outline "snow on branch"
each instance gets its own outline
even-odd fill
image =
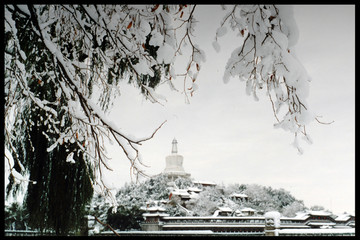
[[[103,168],[110,170],[106,152],[105,139],[116,142],[130,162],[132,174],[143,174],[140,166],[145,166],[141,159],[137,146],[152,138],[166,121],[156,128],[149,137],[139,138],[130,137],[105,117],[105,112],[115,94],[119,93],[119,81],[126,79],[135,82],[147,98],[154,102],[160,103],[163,98],[155,92],[154,88],[158,81],[175,71],[170,68],[167,74],[163,67],[172,65],[175,60],[176,42],[174,25],[184,14],[185,5],[163,6],[157,10],[156,6],[98,5],[29,5],[15,6],[7,5],[5,9],[6,54],[5,61],[6,76],[5,81],[6,121],[13,117],[11,109],[19,108],[19,113],[25,106],[21,108],[20,104],[26,103],[28,107],[35,105],[44,112],[53,116],[40,123],[29,122],[30,126],[38,124],[47,124],[50,132],[42,132],[50,142],[46,150],[50,152],[58,146],[69,141],[78,145],[80,150],[89,156],[94,172],[100,176],[99,183],[103,183],[101,179]],[[101,107],[96,103],[92,95],[94,87],[101,93],[99,99]],[[64,114],[72,126],[64,128]],[[22,99],[30,99],[33,104],[28,101],[18,101]],[[8,128],[9,133],[17,130]],[[161,70],[156,76],[154,70]],[[7,142],[11,145],[11,139],[7,138]],[[147,81],[136,82],[142,78]],[[103,188],[107,190],[106,184]]]
[[[293,15],[292,6],[263,5],[251,5],[241,6],[237,5],[227,12],[226,16],[218,29],[213,45],[218,48],[216,42],[218,38],[225,34],[225,24],[228,23],[233,31],[238,31],[241,36],[243,41],[238,48],[235,49],[227,63],[223,79],[226,84],[231,77],[239,77],[239,79],[246,82],[246,93],[253,96],[256,101],[258,100],[257,91],[264,89],[269,97],[277,123],[273,125],[277,128],[281,128],[294,134],[295,139],[293,144],[298,150],[300,154],[303,152],[298,142],[297,137],[298,134],[303,134],[308,143],[310,138],[305,130],[305,126],[317,118],[305,101],[308,95],[310,79],[306,71],[291,49],[297,41],[298,35],[298,30]]]
[[[156,93],[156,86],[167,80],[173,88],[172,81],[178,77],[183,77],[183,92],[187,102],[197,89],[196,81],[206,55],[192,37],[196,28],[195,13],[199,6],[182,4],[176,5],[65,5],[5,5],[5,122],[6,132],[5,141],[11,152],[15,156],[11,145],[17,135],[26,132],[24,129],[40,125],[47,126],[48,131],[42,131],[48,141],[47,150],[51,151],[65,142],[75,143],[89,158],[90,165],[100,177],[99,182],[105,190],[109,190],[101,178],[103,168],[110,170],[105,144],[106,140],[116,142],[130,162],[130,171],[136,175],[144,174],[140,167],[144,166],[137,147],[153,137],[166,121],[161,124],[147,137],[138,139],[130,136],[106,118],[105,114],[112,102],[119,93],[120,81],[127,81],[137,87],[152,102],[162,104],[166,99]],[[227,34],[229,27],[243,37],[227,62],[223,80],[227,82],[232,77],[237,77],[246,82],[246,93],[258,100],[257,91],[265,90],[269,97],[276,121],[275,126],[291,132],[295,135],[294,145],[301,152],[297,136],[302,134],[307,142],[312,143],[310,136],[306,133],[305,126],[315,119],[320,122],[306,102],[310,80],[305,70],[291,49],[299,38],[291,7],[271,5],[235,5],[225,11],[225,15],[216,34],[213,46],[220,51],[217,39]],[[184,71],[175,71],[175,62],[187,46],[190,50]],[[35,109],[45,114],[36,122],[21,122],[22,115],[33,114]],[[16,127],[10,126],[15,118]]]

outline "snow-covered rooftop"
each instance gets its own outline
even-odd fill
[[[326,226],[324,225],[328,226],[332,226],[336,225],[336,223],[330,222],[311,222],[306,225],[313,226]]]
[[[343,214],[338,216],[334,219],[337,221],[346,221],[352,216],[349,214]]]
[[[249,197],[245,194],[241,193],[233,193],[229,196],[232,197],[239,197],[244,198]]]
[[[173,195],[178,195],[190,197],[190,195],[187,190],[188,189],[176,189],[171,192]]]
[[[261,228],[265,226],[262,224],[243,224],[240,226],[239,224],[233,223],[235,224],[197,224],[181,225],[181,227],[185,227],[190,229],[193,228],[198,228],[206,226],[208,228],[223,228],[236,227],[247,228],[245,227],[257,228]],[[172,228],[179,227],[179,224],[167,224],[162,227],[166,228]]]
[[[209,185],[216,185],[216,183],[211,181],[205,181],[199,180],[201,181],[193,181],[194,184]]]
[[[190,187],[189,186],[188,191],[195,192],[200,192],[203,190],[196,187]]]
[[[233,210],[231,208],[227,207],[218,207],[218,209],[222,212],[232,212]]]
[[[163,213],[143,213],[142,215],[145,217],[153,217],[158,216],[165,217],[169,216],[169,214]]]
[[[246,208],[244,208],[239,211],[243,212],[256,212],[256,210],[248,207]]]
[[[199,198],[199,194],[198,194],[194,192],[190,192],[190,198]]]
[[[311,215],[322,216],[331,216],[332,214],[332,213],[324,211],[310,211],[307,213]]]
[[[154,206],[145,208],[144,207],[142,208],[143,210],[152,212],[157,211],[163,212],[167,210],[166,209],[162,207],[158,206]]]
[[[248,220],[255,219],[253,220],[257,219],[262,220],[265,218],[261,216],[248,216],[244,217],[226,216],[180,216],[182,217],[176,216],[170,216],[165,218],[165,219],[170,220],[182,219],[183,220],[192,220],[205,219],[203,220],[213,219],[217,220],[218,219],[234,220],[245,219],[250,219]]]
[[[306,212],[297,212],[295,217],[293,218],[296,219],[305,219],[310,215]]]

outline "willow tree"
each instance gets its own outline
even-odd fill
[[[49,166],[55,162],[62,161],[71,166],[72,162],[79,164],[75,169],[84,168],[83,174],[87,176],[92,185],[99,185],[105,193],[109,190],[103,180],[103,172],[110,169],[107,160],[105,143],[106,139],[116,143],[130,162],[131,172],[137,176],[143,174],[141,167],[142,163],[137,147],[153,137],[163,123],[150,134],[142,138],[133,137],[125,133],[104,115],[119,92],[119,82],[124,80],[138,89],[146,98],[155,103],[160,101],[154,88],[161,82],[167,82],[174,89],[173,81],[179,79],[184,81],[182,92],[188,99],[198,87],[196,80],[206,55],[193,38],[196,20],[196,10],[202,8],[195,5],[158,5],[5,5],[5,136],[6,148],[14,155],[15,163],[11,164],[10,158],[6,158],[13,181],[22,178],[21,174],[31,173],[31,161],[27,156],[33,154],[36,159],[46,156]],[[306,102],[308,93],[309,77],[292,50],[297,40],[297,28],[294,20],[291,6],[263,5],[233,5],[223,9],[224,16],[215,35],[214,48],[220,50],[217,39],[226,34],[228,28],[239,33],[240,39],[224,70],[224,83],[234,76],[246,82],[246,92],[258,99],[256,91],[266,91],[277,122],[276,126],[291,132],[295,136],[294,145],[301,152],[298,142],[298,135],[303,135],[306,141],[312,142],[304,126],[315,118]],[[183,70],[175,69],[176,58],[185,53],[188,61]],[[21,139],[30,139],[29,144],[23,147],[23,152],[17,151],[17,145],[21,144]],[[41,178],[29,179],[38,183],[50,180],[44,174]],[[43,144],[33,144],[40,139]],[[14,117],[18,124],[13,127]],[[191,50],[185,52],[184,47]]]
[[[192,27],[192,14],[195,9],[183,5],[171,6],[134,6],[118,5],[114,6],[58,5],[6,5],[5,10],[5,120],[5,136],[7,147],[14,157],[16,165],[10,165],[12,180],[21,178],[18,173],[25,174],[30,169],[25,165],[27,152],[34,151],[33,140],[21,127],[32,128],[38,121],[39,133],[45,142],[41,147],[47,155],[70,143],[75,148],[77,153],[81,153],[86,163],[87,172],[92,172],[91,184],[101,187],[106,195],[109,191],[102,178],[104,170],[111,170],[107,163],[106,149],[104,145],[105,137],[118,144],[131,164],[132,173],[137,176],[142,174],[141,161],[137,147],[147,140],[151,139],[162,124],[150,136],[139,139],[126,134],[117,126],[106,118],[104,114],[118,93],[119,81],[125,80],[139,88],[146,98],[154,102],[158,101],[154,88],[165,75],[170,79],[175,77],[169,50],[176,48],[173,53],[178,54],[184,41],[189,38]],[[189,77],[199,70],[198,58],[200,50],[193,44],[189,66],[184,74]],[[181,19],[179,28],[186,26],[180,45],[175,40],[176,28],[172,25],[175,17]],[[29,146],[24,147],[23,154],[16,150],[16,143],[22,140],[16,136],[31,139]],[[62,156],[64,161],[74,153],[67,150],[67,156]],[[12,128],[14,115],[18,124]],[[94,91],[100,92],[100,96],[92,94]],[[41,111],[40,115],[33,110]]]
[[[93,193],[92,183],[93,179],[92,168],[88,167],[88,158],[73,141],[64,142],[54,147],[50,152],[48,148],[53,145],[58,133],[72,126],[71,119],[62,107],[68,101],[59,94],[59,88],[45,75],[36,78],[35,75],[47,71],[56,71],[52,65],[48,65],[50,56],[43,49],[44,47],[32,30],[30,24],[26,25],[26,21],[18,16],[14,10],[13,17],[21,30],[20,24],[24,26],[22,30],[18,31],[19,45],[28,60],[24,63],[25,71],[33,74],[32,79],[28,79],[27,88],[38,98],[53,104],[53,108],[61,122],[55,127],[47,122],[56,120],[45,109],[40,107],[28,98],[19,99],[21,105],[16,115],[14,130],[17,134],[16,138],[12,138],[10,144],[13,148],[17,160],[14,165],[15,170],[28,172],[32,183],[28,185],[24,203],[29,214],[28,225],[33,228],[37,228],[41,230],[52,229],[59,235],[66,234],[70,231],[77,231],[82,227],[86,206],[91,200]],[[10,183],[7,189],[9,193],[15,182],[15,178],[10,178]]]
[[[84,100],[84,96],[75,85],[70,86],[78,95],[72,95],[67,92],[63,77],[64,65],[54,63],[57,61],[42,36],[38,18],[39,8],[43,12],[50,11],[51,6],[44,6],[37,8],[33,6],[6,6],[7,14],[6,21],[11,28],[6,34],[7,72],[6,95],[10,101],[6,103],[14,106],[15,125],[11,130],[6,132],[9,142],[7,142],[16,160],[12,167],[12,173],[8,187],[8,193],[19,185],[14,184],[19,176],[14,173],[28,173],[31,180],[25,197],[25,205],[29,213],[29,226],[41,229],[53,229],[59,234],[65,234],[72,230],[80,229],[85,212],[85,207],[91,199],[93,192],[93,184],[102,179],[94,177],[94,169],[101,171],[101,162],[105,167],[103,152],[99,143],[103,130],[97,127],[95,116],[99,119],[102,117],[93,112],[92,106]],[[67,35],[59,38],[63,45],[61,49],[67,59],[83,62],[87,57],[79,46],[85,44],[78,39],[72,43],[68,42]],[[165,64],[158,65],[152,67],[154,74],[144,74],[135,79],[144,94],[148,94],[146,90],[147,86],[154,88],[159,82],[160,76],[160,67],[166,68]],[[80,98],[81,103],[86,105],[91,113],[86,120],[78,116],[73,116],[67,107]],[[105,76],[98,76],[93,72],[89,73],[89,79],[84,80],[86,75],[77,72],[82,80],[82,84],[86,83],[90,98],[94,80]],[[134,57],[129,59],[124,58],[116,70],[122,77],[125,73],[129,64],[135,64],[140,61]],[[90,66],[104,69],[101,57],[94,56],[91,60]],[[106,92],[101,96],[102,109],[108,109],[110,93]],[[148,35],[144,45],[151,56],[156,57],[156,47],[148,45],[150,37]],[[108,86],[119,81],[119,77],[114,78],[111,72],[115,69],[111,69],[105,78]],[[95,145],[98,162],[89,159],[97,159],[86,151],[90,144]],[[95,142],[86,141],[84,125],[88,126],[87,137],[89,133]],[[48,33],[51,37],[57,37],[55,26],[52,26]],[[116,130],[111,130],[117,141],[121,141]],[[99,52],[106,51],[106,43],[102,43]],[[95,41],[92,46],[95,49],[99,47]],[[28,15],[25,17],[23,9]],[[58,13],[63,12],[58,8]]]
[[[15,128],[22,133],[19,137],[13,140],[13,145],[23,166],[29,173],[29,177],[33,181],[28,185],[24,203],[29,214],[28,225],[33,228],[37,228],[41,230],[51,229],[55,230],[58,235],[62,235],[66,234],[70,231],[79,231],[84,224],[85,209],[86,205],[90,203],[93,193],[92,183],[93,179],[92,169],[88,167],[87,157],[83,154],[75,143],[65,142],[57,146],[50,153],[48,149],[53,143],[51,140],[56,133],[54,129],[50,129],[43,123],[49,120],[45,111],[30,103],[24,102],[25,109],[17,116]],[[34,83],[38,96],[51,100],[55,100],[55,94],[53,85],[48,83],[40,87],[38,83]],[[70,120],[64,113],[59,104],[58,115],[64,115],[62,126],[59,126],[59,131],[72,124]],[[9,192],[11,189],[12,185],[7,186]],[[30,122],[33,124],[22,124],[25,122]],[[9,183],[13,183],[12,178]]]

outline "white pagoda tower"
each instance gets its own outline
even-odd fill
[[[191,174],[185,172],[184,168],[183,167],[183,156],[178,154],[177,145],[177,140],[174,138],[172,142],[172,148],[171,155],[166,156],[166,166],[163,172],[163,174],[167,175],[169,178],[174,179],[179,176],[184,177],[190,177]]]

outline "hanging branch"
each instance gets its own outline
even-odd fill
[[[94,151],[95,155],[92,158],[98,162],[94,164],[100,175],[100,180],[106,192],[110,192],[110,191],[102,179],[102,173],[101,166],[104,166],[106,169],[111,170],[110,168],[104,160],[104,158],[107,158],[100,144],[103,140],[100,141],[100,137],[105,136],[110,139],[110,135],[114,138],[125,154],[131,164],[130,170],[136,174],[146,175],[139,169],[136,163],[137,162],[144,166],[145,166],[139,158],[138,149],[133,145],[140,145],[145,141],[152,139],[157,131],[167,122],[165,120],[158,128],[154,130],[150,137],[148,137],[138,140],[131,139],[112,126],[97,110],[91,101],[86,98],[79,88],[78,82],[68,69],[69,64],[65,58],[51,41],[45,30],[40,27],[40,23],[34,8],[32,5],[28,5],[30,16],[36,30],[39,34],[40,39],[47,50],[48,54],[53,55],[52,60],[53,67],[55,70],[59,66],[59,74],[54,80],[60,86],[64,92],[70,90],[71,93],[69,97],[77,99],[80,104],[81,108],[87,119],[87,121],[72,115],[72,113],[68,112],[73,119],[77,119],[84,127],[87,130],[86,135],[91,138],[94,144]],[[133,67],[131,63],[129,66],[137,77],[139,75]],[[135,157],[133,158],[129,155],[129,150],[135,151]],[[103,134],[102,128],[110,133],[111,135]],[[123,139],[127,142],[124,143],[119,139]],[[83,150],[88,154],[87,150],[82,147]],[[106,33],[110,34],[109,29]],[[61,82],[64,80],[65,85]],[[73,17],[75,15],[71,13]]]

